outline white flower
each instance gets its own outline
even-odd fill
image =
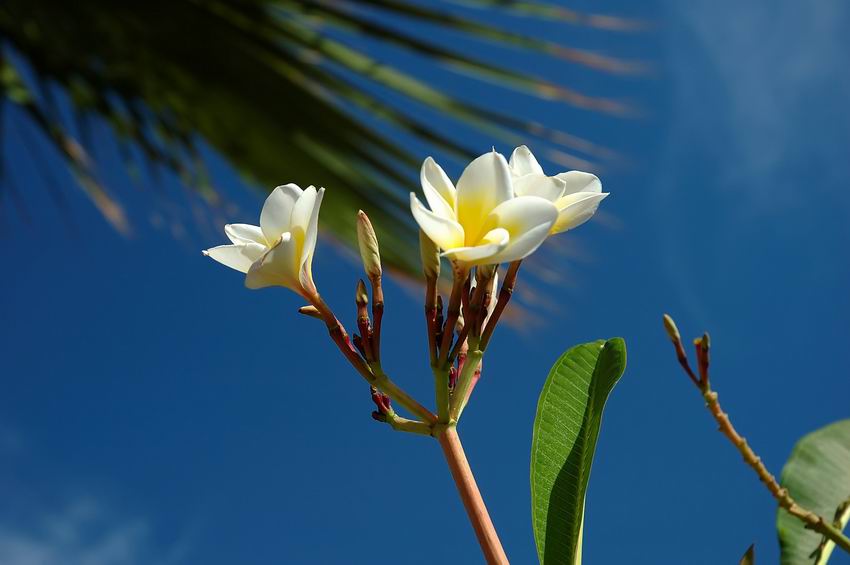
[[[271,286],[285,286],[307,297],[315,295],[316,290],[312,277],[312,262],[317,236],[319,210],[325,189],[311,186],[303,190],[294,184],[287,184],[274,189],[265,201],[260,217],[260,226],[245,224],[227,224],[224,231],[233,244],[220,246],[203,251],[204,254],[227,266],[246,274],[245,287],[256,289]]]
[[[411,208],[414,218],[428,237],[443,250],[443,255],[465,266],[509,262],[521,259],[535,251],[548,235],[557,218],[557,208],[547,199],[532,195],[515,197],[511,173],[505,158],[494,150],[475,159],[465,169],[455,187],[440,166],[430,157],[424,161],[421,171],[421,183],[430,210],[423,205],[414,194],[410,195]]]
[[[551,230],[552,234],[563,232],[576,227],[590,219],[596,211],[600,203],[609,193],[602,193],[601,181],[594,174],[578,171],[572,171],[560,173],[554,176],[546,176],[538,162],[526,145],[516,147],[510,158],[510,166],[513,177],[514,190],[517,196],[532,195],[542,197],[554,203],[558,211],[558,218]]]

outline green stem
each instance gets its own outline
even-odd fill
[[[387,419],[386,422],[396,431],[411,433],[428,436],[433,436],[433,428],[427,423],[420,421],[407,419],[399,416],[394,412],[392,412],[386,415]]]
[[[473,378],[479,364],[483,357],[483,352],[478,347],[478,342],[470,338],[469,351],[451,397],[449,412],[449,422],[458,420],[465,406]]]
[[[436,423],[437,417],[429,410],[423,406],[390,379],[384,372],[379,363],[374,363],[370,365],[371,371],[374,375],[374,380],[371,384],[390,397],[395,402],[412,414],[431,424]]]
[[[438,423],[439,422],[444,424],[449,422],[449,409],[450,405],[449,384],[449,368],[443,368],[431,367],[434,375]]]

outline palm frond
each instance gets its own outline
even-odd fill
[[[184,177],[214,206],[221,198],[206,181],[200,144],[210,146],[264,190],[284,182],[325,185],[329,190],[322,216],[323,227],[345,241],[353,241],[355,209],[367,209],[379,232],[387,265],[408,273],[416,271],[416,233],[407,213],[405,193],[414,188],[421,153],[404,148],[416,145],[431,153],[467,158],[481,150],[435,126],[431,115],[506,144],[535,143],[561,162],[591,166],[594,161],[610,159],[611,152],[593,142],[434,86],[429,77],[438,66],[469,80],[490,82],[526,96],[561,102],[582,109],[620,115],[630,111],[624,102],[582,92],[558,81],[488,60],[438,36],[452,33],[469,43],[490,44],[559,60],[593,71],[630,74],[644,71],[641,63],[509,31],[456,7],[486,8],[511,17],[532,17],[610,30],[638,30],[641,22],[584,14],[541,2],[372,0],[185,0],[134,2],[90,0],[62,3],[33,0],[6,0],[0,7],[0,101],[23,114],[62,155],[87,195],[109,221],[123,232],[130,229],[128,217],[115,196],[99,182],[90,156],[91,140],[86,133],[93,118],[108,124],[131,163],[129,146],[141,152],[152,171],[163,169]],[[415,70],[392,63],[401,52],[425,61]],[[61,118],[54,90],[73,108],[73,124]],[[411,31],[411,26],[430,29],[428,35]]]

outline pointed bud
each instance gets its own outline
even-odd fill
[[[306,305],[298,309],[298,312],[303,315],[319,319],[323,319],[321,315],[316,307],[312,305]]]
[[[701,382],[708,383],[708,371],[710,359],[709,351],[710,349],[710,339],[708,333],[704,333],[702,337],[694,340],[694,344],[696,347],[698,362],[698,366]]]
[[[679,331],[674,321],[668,314],[663,314],[663,321],[665,329],[670,339],[675,343],[680,342],[681,338]]]
[[[355,301],[358,307],[365,307],[368,303],[368,296],[366,286],[363,280],[361,278],[357,284],[355,296]]]
[[[372,225],[367,215],[360,209],[357,216],[357,230],[358,242],[361,258],[365,271],[369,278],[373,280],[382,276],[382,271],[378,241]]]
[[[372,400],[378,409],[379,412],[383,414],[387,414],[391,412],[391,401],[389,397],[385,394],[379,391],[374,387],[370,387],[370,392]]]
[[[419,234],[420,254],[424,275],[429,279],[437,279],[440,274],[440,258],[439,249],[427,235],[420,229]]]

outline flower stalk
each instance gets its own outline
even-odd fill
[[[509,301],[511,300],[516,283],[519,269],[521,265],[522,260],[518,260],[511,263],[508,269],[503,282],[496,305],[481,336],[480,347],[482,351],[486,350],[493,333]]]
[[[484,556],[489,565],[508,565],[508,560],[482,497],[467,459],[455,427],[451,425],[443,429],[437,437],[449,467],[451,473]]]

